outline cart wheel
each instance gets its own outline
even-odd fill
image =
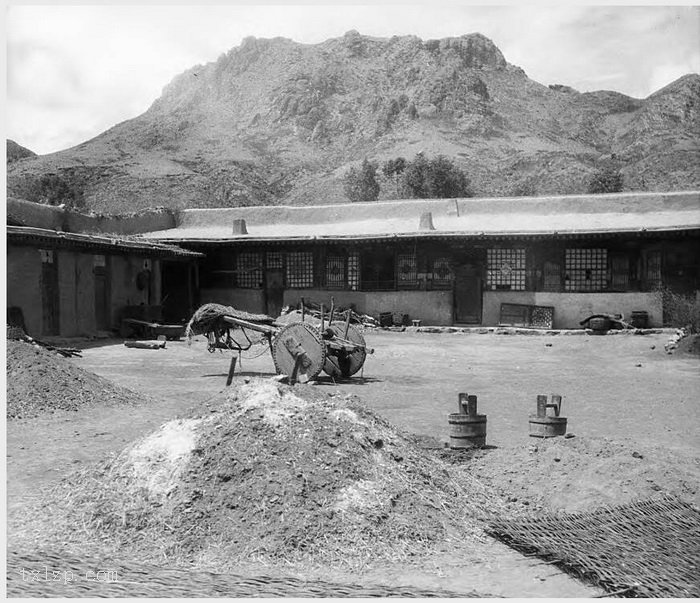
[[[362,367],[366,359],[365,340],[361,332],[354,325],[349,325],[348,331],[346,339],[351,342],[358,345],[363,346],[350,353],[344,352],[339,352],[337,356],[328,354],[323,369],[330,376],[335,378],[340,377],[348,378],[358,372]],[[334,322],[329,327],[337,337],[343,338],[345,331],[345,323],[341,322]]]
[[[290,381],[303,381],[316,378],[322,371],[326,357],[326,348],[318,330],[307,323],[291,323],[282,328],[276,335],[272,342],[272,350],[273,360],[278,374],[284,374],[288,376]],[[296,376],[295,369],[298,361]],[[301,376],[305,375],[306,379]]]

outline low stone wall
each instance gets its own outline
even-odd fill
[[[656,292],[592,293],[561,293],[543,292],[485,291],[483,297],[483,311],[482,324],[491,326],[499,324],[501,303],[523,304],[554,307],[554,329],[580,329],[580,321],[594,314],[623,314],[628,321],[633,311],[646,311],[649,316],[649,327],[660,327],[663,323],[663,314],[661,296]]]
[[[379,317],[380,313],[385,312],[408,314],[411,319],[420,319],[423,324],[440,325],[451,325],[453,321],[453,295],[451,290],[447,291],[376,291],[368,292],[336,290],[310,289],[289,289],[284,292],[284,305],[298,306],[302,297],[306,300],[311,300],[316,303],[323,303],[328,309],[332,295],[336,305],[346,307],[352,304],[358,313],[367,314],[374,317]]]

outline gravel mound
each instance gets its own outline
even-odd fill
[[[59,410],[74,411],[83,406],[96,403],[105,404],[136,404],[144,402],[144,397],[81,368],[69,360],[56,353],[22,341],[7,340],[7,417],[11,419],[22,419],[36,417],[43,413]]]
[[[499,511],[502,503],[464,469],[447,463],[351,397],[331,397],[309,386],[289,387],[270,380],[258,379],[234,389],[226,400],[205,414],[174,420],[124,450],[119,456],[102,467],[75,474],[65,482],[58,496],[88,530],[85,542],[74,542],[80,547],[90,542],[111,543],[115,550],[136,552],[143,558],[207,564],[221,569],[234,568],[237,563],[254,560],[277,564],[309,561],[356,569],[374,561],[400,561],[415,558],[455,542],[484,539],[481,521]]]

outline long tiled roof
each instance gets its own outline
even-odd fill
[[[526,198],[499,198],[411,200],[301,207],[277,206],[184,210],[177,215],[177,228],[143,234],[146,238],[175,243],[310,240],[356,240],[392,237],[425,237],[429,238],[527,236],[565,236],[594,234],[645,233],[696,230],[700,229],[700,191],[664,193],[634,193]],[[430,211],[434,229],[419,228],[420,217]],[[233,234],[234,220],[245,220],[248,234]]]
[[[104,250],[129,250],[142,252],[165,257],[170,256],[199,257],[203,254],[158,241],[132,237],[99,235],[79,233],[69,233],[61,231],[30,227],[7,225],[6,230],[8,242],[30,244],[53,244],[73,248],[86,248]]]

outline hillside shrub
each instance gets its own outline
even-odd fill
[[[45,174],[39,177],[26,177],[22,183],[15,187],[15,195],[32,202],[50,205],[59,205],[64,204],[68,207],[77,209],[84,207],[84,198],[83,183],[79,177],[69,174]]]
[[[352,202],[356,202],[377,201],[380,190],[380,186],[376,178],[376,165],[365,158],[360,168],[351,168],[346,174],[343,179],[343,185],[344,191],[348,199]]]
[[[620,170],[615,167],[609,166],[596,170],[589,179],[587,192],[590,194],[600,194],[621,192],[623,190],[624,180],[623,176]]]
[[[661,291],[664,319],[664,325],[669,327],[682,328],[687,328],[692,333],[696,333],[700,332],[700,302],[695,295],[678,293],[668,288],[662,288]]]
[[[407,165],[403,174],[404,182],[410,194],[416,198],[440,198],[469,197],[473,195],[469,180],[465,173],[455,165],[453,161],[442,155],[429,160],[420,152],[414,160]]]

